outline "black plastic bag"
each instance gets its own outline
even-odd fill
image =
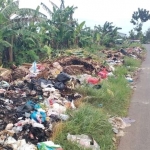
[[[63,72],[62,72],[59,74],[58,75],[56,79],[57,81],[65,83],[71,79],[71,77],[67,74]]]
[[[55,82],[54,84],[54,88],[60,90],[64,90],[65,88],[65,87],[64,83],[60,82]]]
[[[121,49],[120,52],[124,55],[128,55],[128,53],[123,49]]]

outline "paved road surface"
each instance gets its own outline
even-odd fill
[[[121,140],[118,150],[150,150],[150,45],[145,45],[145,46],[147,50],[147,54],[146,59],[143,63],[141,67],[141,73],[139,77],[139,80],[137,84],[137,88],[134,93],[132,98],[130,107],[129,112],[129,117],[136,120],[136,122],[131,124],[133,126],[126,128],[125,132],[126,132],[125,136],[121,138]]]

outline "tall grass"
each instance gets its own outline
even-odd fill
[[[111,126],[108,122],[108,118],[104,112],[88,104],[83,104],[78,110],[73,112],[72,114],[73,118],[69,121],[65,123],[63,128],[62,132],[60,132],[55,140],[55,142],[61,145],[64,149],[65,150],[82,150],[82,148],[77,145],[67,141],[67,134],[69,133],[74,135],[79,134],[84,134],[92,136],[100,146],[101,148],[101,150],[114,150],[113,141],[112,142],[113,135],[112,131]]]
[[[129,98],[132,91],[128,85],[128,83],[124,77],[125,76],[119,75],[116,77],[112,77],[102,83],[102,88],[100,89],[94,89],[91,87],[83,87],[77,90],[85,96],[85,100],[85,101],[93,105],[98,108],[100,103],[101,104],[103,105],[103,111],[104,111],[109,114],[112,115],[124,116],[127,115],[127,110],[129,103]],[[86,94],[87,95],[89,96],[86,97]]]
[[[140,66],[141,62],[139,59],[134,59],[129,57],[125,57],[124,60],[124,64],[125,66],[138,67]]]

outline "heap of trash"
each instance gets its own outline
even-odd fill
[[[55,144],[49,140],[53,133],[53,129],[56,123],[62,121],[66,121],[71,117],[66,113],[68,108],[73,110],[77,109],[76,102],[77,100],[83,97],[78,93],[74,92],[74,89],[86,83],[95,86],[99,88],[102,81],[106,79],[110,76],[114,76],[115,66],[118,65],[118,66],[123,64],[123,60],[125,55],[127,55],[135,58],[139,56],[141,52],[141,48],[134,48],[132,49],[127,49],[126,51],[122,49],[118,51],[104,51],[106,58],[107,66],[93,60],[89,57],[84,59],[75,56],[63,57],[59,58],[53,62],[47,62],[47,61],[40,63],[33,62],[32,64],[26,63],[21,66],[17,67],[13,64],[10,69],[0,68],[0,128],[0,149],[18,150],[30,150],[37,149],[41,150],[51,148],[54,150],[62,150],[61,146]],[[92,140],[94,144],[90,145],[91,139],[85,135],[72,135],[68,134],[68,140],[72,141],[76,141],[76,137],[81,138],[80,145],[87,148],[91,148],[94,150],[100,150],[100,148],[94,139]],[[82,141],[85,138],[89,143],[84,145]],[[119,131],[115,128],[114,131],[118,134]],[[112,124],[115,120],[110,120]]]

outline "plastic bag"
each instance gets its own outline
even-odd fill
[[[54,88],[59,89],[57,90],[61,90],[65,89],[65,87],[64,83],[60,82],[56,82],[55,84],[54,82]]]
[[[100,82],[100,78],[90,77],[88,79],[87,77],[87,82],[94,85],[98,84]]]
[[[81,147],[94,150],[100,150],[100,147],[97,143],[93,138],[83,134],[81,135],[74,135],[69,134],[68,133],[67,140],[78,143]]]
[[[128,55],[128,53],[123,49],[121,49],[120,52],[124,55]]]
[[[57,81],[65,83],[66,82],[70,80],[71,78],[69,75],[63,72],[61,72],[57,77],[56,79]]]
[[[104,69],[98,73],[99,77],[100,75],[102,79],[103,79],[107,78],[108,71],[107,73],[106,69]]]
[[[37,144],[38,150],[63,150],[60,145],[57,145],[52,142],[53,141],[45,141],[47,142],[42,142]]]
[[[32,114],[30,115],[31,119],[32,119],[40,123],[43,122],[45,122],[46,118],[46,113],[45,112],[41,112],[36,111],[32,112]]]
[[[22,105],[18,107],[17,108],[17,112],[29,112],[33,110],[35,105],[36,104],[32,101],[27,101],[26,104]]]
[[[9,83],[5,81],[1,81],[0,83],[0,87],[5,88],[6,88],[10,87]]]
[[[28,70],[32,73],[39,73],[39,70],[37,68],[37,64],[35,60],[32,64],[31,68]]]

